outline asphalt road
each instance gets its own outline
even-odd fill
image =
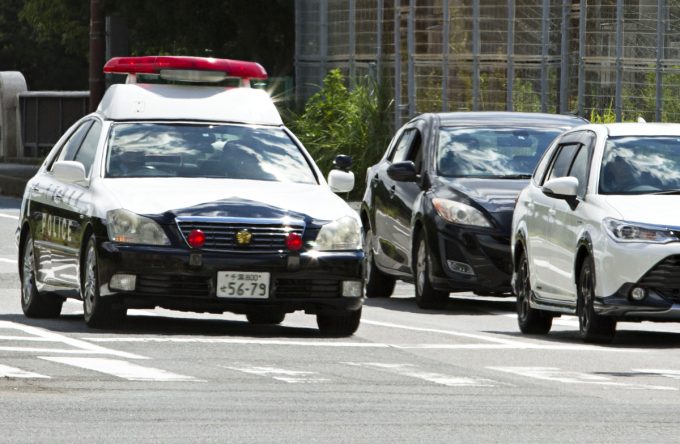
[[[577,337],[577,321],[572,317],[557,319],[550,335],[543,337],[522,336],[517,330],[513,300],[500,298],[476,298],[469,294],[453,295],[445,310],[421,311],[414,303],[412,285],[400,284],[392,300],[366,300],[361,328],[353,338],[330,339],[319,336],[313,317],[298,313],[288,316],[281,326],[263,328],[249,325],[243,316],[190,314],[160,310],[131,311],[126,325],[115,331],[90,330],[83,324],[81,303],[67,302],[59,320],[29,320],[21,314],[14,238],[18,201],[0,197],[0,442],[325,442],[670,442],[679,440],[677,421],[680,405],[680,324],[621,324],[614,344],[607,346],[584,345]]]

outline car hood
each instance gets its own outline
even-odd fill
[[[487,179],[473,178],[450,178],[438,177],[436,181],[436,193],[438,197],[446,198],[456,196],[460,199],[468,199],[475,202],[487,211],[493,213],[507,211],[513,211],[517,197],[523,188],[528,185],[529,180],[523,179],[495,179],[491,178]]]
[[[616,195],[606,196],[605,200],[619,215],[612,214],[612,217],[632,222],[672,226],[676,227],[680,225],[680,196],[676,195]]]
[[[318,220],[334,220],[347,215],[359,218],[348,204],[324,185],[316,185],[245,180],[193,178],[139,178],[129,179],[118,178],[104,180],[103,186],[117,206],[139,214],[153,215],[169,212],[176,216],[249,217],[267,218],[288,216],[304,216]]]

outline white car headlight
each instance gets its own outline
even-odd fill
[[[361,249],[361,228],[359,223],[353,217],[346,216],[322,226],[313,245],[316,250],[324,251],[333,250],[356,250]]]
[[[113,241],[124,243],[128,243],[154,245],[170,245],[170,242],[160,225],[151,219],[136,214],[130,211],[122,209],[107,211],[107,226],[109,238]]]
[[[452,200],[437,198],[433,198],[432,201],[434,207],[439,215],[448,222],[465,225],[471,225],[483,227],[491,227],[491,225],[487,218],[478,210],[466,204]]]
[[[602,221],[606,231],[612,239],[618,242],[636,242],[659,243],[666,243],[680,240],[680,231],[661,226],[659,226],[628,222],[611,218],[606,218]]]

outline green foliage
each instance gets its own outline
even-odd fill
[[[345,85],[344,78],[339,69],[329,71],[324,80],[322,88],[307,101],[303,113],[298,116],[291,116],[288,125],[305,146],[324,173],[328,172],[336,155],[345,154],[352,156],[356,183],[352,198],[360,197],[365,187],[365,172],[367,167],[377,162],[382,155],[389,141],[391,134],[388,115],[391,104],[383,86],[378,86],[376,82],[367,78],[361,81],[350,91]]]
[[[611,104],[606,108],[600,111],[596,109],[591,109],[590,115],[588,119],[591,123],[601,124],[612,123],[616,123],[616,115]]]

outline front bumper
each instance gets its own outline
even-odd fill
[[[434,288],[446,291],[472,291],[482,294],[510,293],[511,289],[510,283],[512,271],[512,265],[510,245],[510,236],[495,230],[488,230],[471,227],[464,227],[451,224],[436,216],[429,230],[436,238],[428,239],[432,252],[432,260],[431,281]],[[454,271],[449,265],[449,260],[464,264],[470,267],[473,274],[468,274]]]
[[[204,252],[197,250],[121,244],[105,241],[100,244],[98,261],[101,296],[116,296],[124,306],[135,308],[163,307],[176,310],[221,313],[225,311],[244,314],[255,311],[293,312],[299,310],[314,314],[357,310],[362,306],[363,297],[342,297],[342,281],[363,281],[362,268],[364,256],[362,251],[332,252],[274,253],[260,254],[250,253]],[[217,271],[234,271],[267,272],[271,273],[270,292],[268,299],[221,298],[217,296],[216,288]],[[133,274],[137,277],[135,291],[119,291],[108,288],[111,277],[118,273]]]

